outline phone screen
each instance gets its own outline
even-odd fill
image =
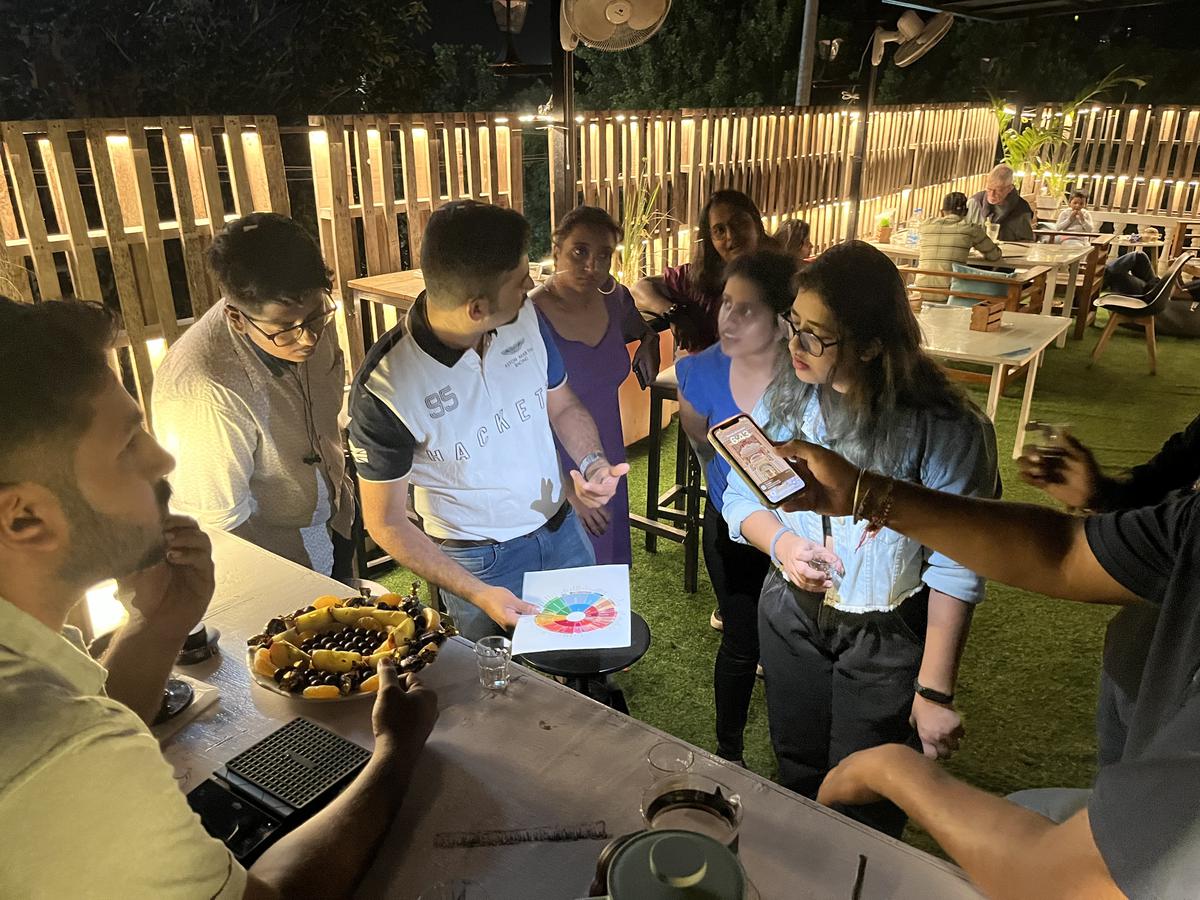
[[[719,428],[714,431],[714,437],[737,462],[743,474],[752,479],[762,493],[773,503],[779,503],[804,487],[804,482],[790,465],[778,454],[773,446],[750,418],[742,416],[725,428]]]

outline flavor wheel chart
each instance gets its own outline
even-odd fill
[[[551,599],[536,617],[536,623],[541,629],[560,634],[575,634],[600,630],[612,625],[619,615],[616,605],[601,593],[593,591],[573,591]]]

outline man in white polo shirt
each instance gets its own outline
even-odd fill
[[[316,243],[295,221],[275,213],[253,213],[228,224],[215,240],[207,257],[224,295],[169,349],[155,378],[152,401],[155,430],[180,463],[171,477],[175,509],[195,517],[205,527],[230,531],[268,550],[314,570],[345,580],[351,576],[351,528],[354,517],[354,492],[346,467],[339,420],[347,375],[336,337],[328,328],[335,314],[328,271]]]
[[[0,753],[0,898],[254,898],[350,896],[394,819],[422,747],[437,716],[436,699],[428,689],[402,687],[392,664],[381,667],[382,688],[373,713],[375,752],[363,772],[331,805],[268,850],[248,872],[202,828],[147,726],[160,708],[166,678],[185,637],[206,610],[215,586],[210,542],[193,520],[167,513],[172,459],[144,429],[138,408],[106,363],[116,329],[112,316],[101,306],[64,300],[31,305],[0,298],[0,381],[7,393],[0,407],[0,722],[6,723]],[[133,599],[132,619],[114,638],[102,664],[86,653],[79,631],[64,623],[89,586],[110,577],[122,578]]]
[[[376,342],[355,378],[351,396],[351,444],[360,480],[365,524],[376,541],[400,563],[436,585],[462,633],[472,640],[513,627],[518,614],[535,610],[518,598],[525,572],[594,564],[592,547],[565,497],[553,438],[555,434],[579,467],[570,473],[580,500],[591,507],[606,504],[629,466],[608,464],[593,420],[567,384],[562,360],[525,294],[532,286],[528,268],[529,225],[517,212],[468,200],[442,206],[430,219],[425,232],[421,259],[426,288],[403,321]],[[407,516],[410,482],[424,533]]]

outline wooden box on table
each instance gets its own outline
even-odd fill
[[[981,301],[971,308],[970,330],[982,332],[990,332],[1000,330],[1002,323],[1002,316],[1006,305],[1003,299]]]

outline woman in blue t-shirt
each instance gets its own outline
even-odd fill
[[[743,735],[758,662],[757,603],[769,560],[760,550],[733,542],[720,512],[730,466],[707,443],[708,428],[741,412],[752,415],[771,380],[791,369],[786,347],[786,327],[782,317],[791,307],[796,262],[784,254],[763,250],[736,258],[728,267],[717,322],[719,342],[697,354],[680,358],[675,365],[679,386],[680,422],[705,462],[707,493],[702,535],[705,563],[717,598],[722,637],[715,664],[714,681],[718,756],[743,763]]]

